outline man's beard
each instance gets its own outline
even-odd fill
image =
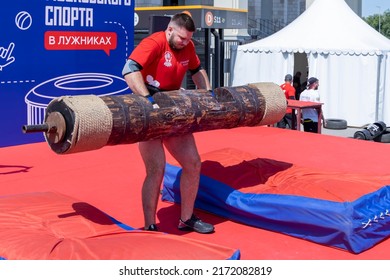
[[[174,43],[173,36],[170,36],[168,40],[168,43],[171,48],[171,49],[176,50],[180,50],[183,48],[177,48],[175,44]]]

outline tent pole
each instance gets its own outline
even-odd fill
[[[378,121],[379,119],[379,104],[381,101],[382,105],[382,111],[383,111],[383,100],[380,100],[381,95],[380,97],[381,84],[380,86],[381,80],[381,67],[382,63],[383,55],[378,55],[377,72],[377,76],[376,95],[376,100],[375,117],[375,121]]]

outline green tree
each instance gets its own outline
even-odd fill
[[[368,24],[383,35],[390,39],[390,10],[386,10],[383,14],[377,14],[373,15],[363,18]]]

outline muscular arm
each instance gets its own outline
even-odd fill
[[[124,78],[127,84],[132,91],[133,93],[145,96],[149,95],[149,91],[147,89],[143,80],[143,78],[141,72],[137,71],[138,72],[133,72],[128,74],[124,76]]]
[[[193,76],[192,74],[192,79],[199,90],[200,89],[205,89],[210,90],[212,89],[210,83],[208,76],[205,70],[203,68],[196,73]]]

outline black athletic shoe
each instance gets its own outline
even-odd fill
[[[156,225],[155,224],[151,224],[148,228],[145,228],[146,231],[158,231],[158,229]]]
[[[208,223],[206,223],[202,221],[197,217],[193,214],[191,218],[189,220],[185,221],[183,221],[180,219],[178,227],[179,230],[186,231],[194,231],[200,233],[210,233],[214,232],[214,226]]]

